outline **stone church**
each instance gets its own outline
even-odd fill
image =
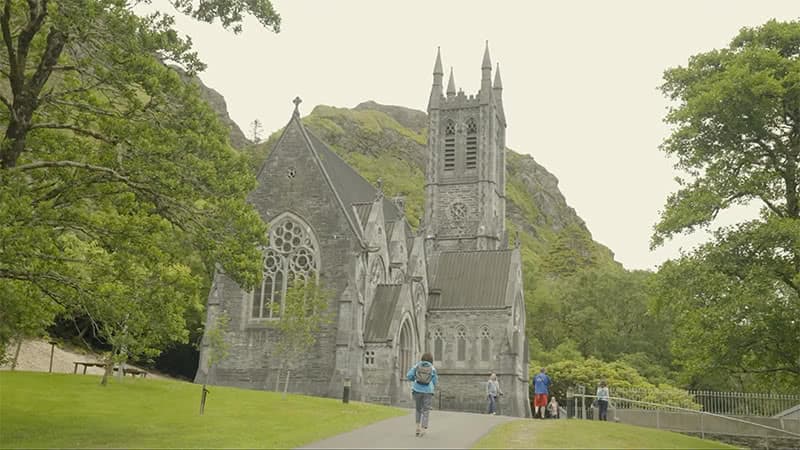
[[[487,45],[481,68],[481,88],[475,96],[456,91],[452,72],[445,92],[441,56],[437,53],[428,108],[429,125],[424,214],[419,230],[414,231],[405,219],[402,198],[387,198],[302,125],[297,98],[293,115],[258,174],[258,186],[248,199],[269,225],[269,247],[264,249],[263,282],[252,291],[245,291],[223,273],[217,273],[209,296],[207,325],[211,328],[222,311],[230,318],[224,337],[230,345],[227,357],[213,368],[213,384],[270,390],[277,388],[281,362],[272,354],[278,331],[269,325],[281,319],[281,307],[289,279],[312,276],[333,293],[327,308],[332,320],[323,327],[313,348],[296,364],[289,387],[291,392],[340,398],[345,380],[350,380],[353,400],[411,407],[411,384],[404,376],[425,350],[433,353],[440,380],[433,408],[479,412],[485,408],[485,382],[492,371],[496,372],[504,393],[500,414],[530,417],[528,394],[528,353],[519,244],[509,246],[505,222],[505,122],[499,66],[492,82],[492,66]],[[209,350],[204,338],[196,380],[201,383],[207,374]]]

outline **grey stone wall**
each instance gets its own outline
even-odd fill
[[[523,352],[515,349],[511,342],[514,336],[509,334],[510,324],[512,320],[512,307],[502,309],[482,310],[433,310],[428,312],[428,331],[427,350],[432,352],[435,348],[434,336],[439,329],[444,339],[443,352],[434,363],[440,376],[440,391],[435,402],[441,402],[443,409],[483,412],[486,405],[485,384],[491,371],[496,373],[505,394],[501,400],[501,414],[523,417],[529,416],[527,377],[522,367],[526,367]],[[462,325],[466,332],[465,360],[458,360],[457,331]],[[482,358],[481,330],[484,326],[488,328],[490,335],[490,349],[488,361]]]

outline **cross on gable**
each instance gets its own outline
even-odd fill
[[[294,105],[295,105],[294,114],[299,116],[299,105],[302,101],[298,95],[293,101]]]

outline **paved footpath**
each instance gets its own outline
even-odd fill
[[[407,415],[388,419],[348,432],[310,444],[302,448],[384,449],[393,448],[469,448],[496,425],[517,419],[513,417],[443,411],[431,411],[429,429],[423,437],[415,437],[414,411]]]

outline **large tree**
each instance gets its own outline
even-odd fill
[[[191,83],[184,83],[175,68],[192,74],[203,68],[190,44],[173,29],[173,17],[159,12],[141,17],[131,13],[135,0],[4,0],[0,15],[0,133],[0,291],[5,297],[0,304],[0,319],[4,324],[0,344],[5,344],[6,336],[34,332],[32,324],[48,323],[42,318],[57,311],[91,316],[106,339],[131,350],[133,341],[147,344],[137,350],[147,352],[164,339],[185,339],[185,333],[176,331],[182,324],[182,312],[201,303],[198,282],[208,279],[214,270],[222,270],[247,287],[259,277],[260,254],[257,247],[265,241],[264,225],[244,198],[256,183],[243,158],[229,146],[227,132]],[[217,19],[227,28],[239,32],[244,16],[250,15],[276,32],[281,21],[268,0],[172,0],[178,11],[209,23]]]
[[[672,262],[667,263],[660,269],[660,304],[676,316],[675,352],[697,380],[713,378],[714,383],[738,381],[741,388],[761,390],[766,386],[747,385],[762,376],[796,390],[800,382],[800,189],[800,23],[771,21],[755,28],[743,28],[727,48],[694,55],[686,66],[666,70],[662,90],[674,103],[665,120],[675,128],[661,148],[678,161],[676,167],[685,175],[678,179],[681,188],[669,197],[652,239],[655,247],[674,235],[712,226],[718,213],[735,205],[761,204],[761,217],[717,230],[710,242]]]

